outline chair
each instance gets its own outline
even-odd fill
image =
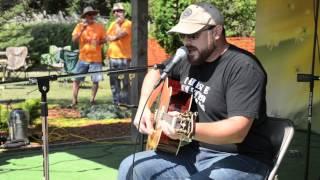
[[[288,119],[277,118],[273,117],[269,117],[269,118],[264,127],[265,132],[269,135],[270,140],[273,147],[273,166],[269,175],[266,179],[268,180],[272,180],[277,179],[277,174],[276,174],[279,167],[290,144],[294,134],[294,127],[292,122]]]
[[[64,65],[64,72],[70,74],[70,73],[74,73],[75,68],[78,61],[79,55],[79,50],[72,50],[74,51],[69,50],[61,49],[59,53],[59,56],[62,61],[63,61]]]
[[[0,65],[3,76],[2,74],[2,81],[5,81],[6,73],[7,60],[6,53],[5,51],[0,51]]]
[[[57,74],[61,74],[64,67],[63,61],[60,59],[59,54],[60,48],[54,45],[50,45],[49,48],[49,52],[45,54],[42,54],[40,60],[41,58],[41,64],[43,64],[47,66],[49,71],[48,70],[50,76],[51,70],[52,70],[56,72]],[[67,46],[63,48],[71,49],[71,46]]]
[[[25,74],[25,79],[26,77],[26,71],[28,67],[28,65],[26,59],[28,54],[28,50],[27,47],[23,46],[19,47],[10,47],[6,48],[7,64],[6,68],[7,70],[7,77],[10,77],[10,73],[12,72],[16,74],[18,76],[17,71],[22,69],[23,70]]]
[[[49,48],[49,53],[43,54],[41,56],[41,64],[47,65],[48,66],[56,70],[58,70],[57,72],[58,74],[65,73],[72,73],[78,60],[78,56],[79,52],[76,50],[72,51],[71,48],[71,46],[60,47],[54,46],[56,45],[51,45]],[[50,75],[50,70],[49,73]]]

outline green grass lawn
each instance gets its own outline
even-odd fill
[[[0,100],[21,99],[30,99],[34,98],[39,99],[41,98],[41,93],[39,92],[37,84],[32,85],[18,84],[8,84],[4,85],[0,85]],[[53,104],[70,104],[72,99],[72,80],[67,81],[66,79],[59,79],[56,81],[50,81],[50,89],[47,95],[48,101],[48,105]],[[96,98],[97,102],[99,103],[111,102],[111,92],[109,84],[109,79],[107,75],[104,75],[104,80],[100,82],[100,83]],[[88,103],[91,96],[91,77],[86,77],[86,81],[82,83],[81,88],[79,92],[79,104],[84,103]],[[32,77],[47,76],[49,72],[42,72],[29,72],[27,76]]]
[[[91,96],[91,88],[92,84],[90,76],[86,77],[86,81],[82,83],[79,92],[78,99],[79,103],[77,108],[80,112],[85,114],[84,118],[77,118],[78,121],[82,120],[81,122],[85,123],[87,120],[94,119],[104,119],[121,118],[124,116],[113,117],[119,114],[117,106],[112,106],[112,97],[109,82],[109,77],[104,73],[104,80],[100,82],[99,88],[96,97],[97,106],[92,107],[89,103]],[[7,104],[3,102],[7,100],[7,101],[19,99],[24,99],[26,100],[35,99],[40,102],[41,97],[41,93],[38,88],[37,83],[32,85],[24,83],[18,84],[8,84],[0,85],[0,99],[2,102],[0,105],[0,121],[5,125],[9,116],[10,111],[17,107],[21,107],[21,103],[13,104]],[[65,108],[72,103],[72,79],[61,79],[57,78],[59,79],[55,81],[50,81],[50,89],[47,95],[47,101],[49,109],[53,107],[60,107]],[[28,72],[28,77],[35,77],[48,76],[49,74],[48,72],[38,71]],[[56,120],[63,124],[58,127],[62,127],[67,123],[71,121],[67,118],[61,118]],[[32,124],[38,122],[40,119],[39,115],[34,116],[30,114]],[[121,115],[123,112],[127,112],[130,110],[121,110]],[[39,111],[35,113],[40,113],[40,107],[35,108]],[[1,126],[0,129],[4,130],[7,128]],[[49,73],[52,74],[56,74],[53,72]],[[20,75],[24,75],[23,73]]]

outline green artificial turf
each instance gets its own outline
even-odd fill
[[[129,144],[102,144],[90,144],[74,145],[59,147],[49,149],[49,176],[51,180],[111,180],[116,179],[118,166],[122,159],[133,152],[134,146]],[[0,156],[0,180],[36,180],[42,179],[43,175],[42,156],[42,150],[29,150],[27,151],[1,152]]]
[[[125,142],[117,141],[117,143],[111,144],[106,142],[76,145],[66,145],[62,147],[56,147],[50,148],[49,162],[50,176],[50,180],[115,180],[117,176],[117,169],[122,159],[134,152],[134,145]],[[42,166],[42,150],[27,150],[23,151],[0,152],[0,180],[38,180],[42,178],[43,169]],[[305,171],[305,151],[306,143],[305,141],[306,133],[301,131],[296,131],[293,141],[279,169],[278,174],[280,180],[299,180],[304,179]],[[320,136],[312,133],[311,142],[312,140],[311,146],[309,176],[309,180],[318,180],[320,176],[319,168],[320,166]],[[139,145],[135,148],[139,149]]]

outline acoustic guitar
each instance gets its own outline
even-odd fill
[[[148,136],[146,147],[147,150],[151,150],[162,151],[176,154],[177,155],[181,146],[189,142],[185,142],[191,139],[183,139],[175,140],[171,139],[163,133],[158,122],[162,121],[166,121],[170,123],[175,129],[177,133],[181,133],[190,132],[190,128],[194,129],[193,128],[194,121],[197,114],[189,111],[191,106],[192,96],[184,92],[180,91],[180,85],[178,81],[175,81],[166,79],[163,83],[158,86],[158,87],[153,93],[147,102],[149,107],[153,107],[155,109],[154,116],[155,123],[153,128],[155,129],[154,133]],[[176,111],[180,112],[178,118],[170,116],[167,112]]]

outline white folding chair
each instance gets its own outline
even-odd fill
[[[6,48],[7,64],[6,68],[7,70],[7,77],[10,77],[10,73],[15,73],[17,77],[18,75],[18,71],[21,70],[25,73],[25,79],[26,77],[26,71],[28,67],[28,65],[26,59],[28,54],[28,50],[27,47],[23,46],[19,47],[10,47]]]

